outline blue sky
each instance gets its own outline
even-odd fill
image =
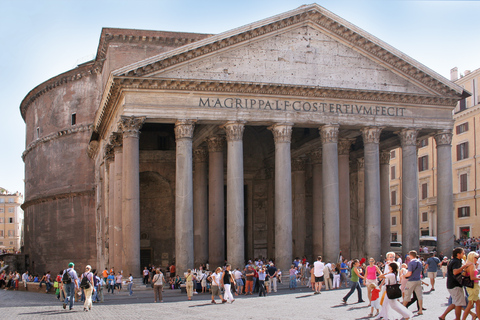
[[[309,2],[292,0],[223,1],[143,0],[81,0],[76,1],[62,0],[0,0],[0,11],[2,15],[0,22],[0,133],[2,145],[0,155],[0,186],[13,192],[18,191],[23,192],[24,167],[21,155],[25,148],[25,125],[20,115],[19,106],[22,100],[31,89],[50,78],[73,68],[78,64],[94,58],[102,27],[110,27],[206,33],[219,33],[290,10]],[[447,78],[451,68],[457,66],[462,74],[466,70],[474,70],[480,67],[480,26],[478,22],[480,10],[480,1],[396,1],[390,0],[322,1],[318,0],[318,4],[393,46]]]

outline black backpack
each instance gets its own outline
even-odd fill
[[[63,275],[62,278],[62,283],[66,284],[70,284],[72,281],[71,277],[68,271],[66,270],[65,270]]]
[[[85,273],[84,275],[83,273],[83,277],[81,281],[80,288],[86,289],[90,288],[90,283],[87,277],[88,273]]]

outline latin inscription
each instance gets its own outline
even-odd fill
[[[254,99],[236,98],[231,97],[227,98],[199,98],[199,107],[214,108],[241,109],[266,110],[277,111],[292,111],[313,112],[343,114],[356,114],[377,116],[388,116],[392,117],[403,116],[406,108],[402,107],[383,106],[356,104],[347,104],[333,103],[318,101],[308,101],[272,100]]]

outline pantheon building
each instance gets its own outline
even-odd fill
[[[245,260],[261,257],[274,259],[279,268],[286,270],[294,257],[322,255],[326,261],[336,261],[340,253],[347,258],[371,256],[378,259],[388,251],[390,238],[389,167],[390,149],[402,147],[402,237],[404,250],[417,249],[419,244],[417,140],[429,136],[435,137],[438,166],[437,234],[439,251],[447,252],[453,248],[453,212],[451,144],[453,120],[452,111],[459,100],[470,95],[462,88],[372,35],[314,3],[216,35],[205,34],[121,29],[102,29],[96,58],[39,85],[29,92],[19,107],[26,124],[25,177],[25,248],[32,271],[39,272],[64,268],[70,260],[81,266],[88,263],[100,269],[108,266],[138,276],[143,266],[150,264],[166,266],[174,261],[179,272],[208,261],[211,267],[228,262],[235,267],[243,265]]]

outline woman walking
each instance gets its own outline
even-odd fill
[[[218,296],[221,300],[223,304],[227,301],[222,298],[220,290],[221,284],[221,270],[223,270],[219,267],[218,266],[214,273],[210,276],[211,280],[211,295],[212,299],[211,304],[216,304],[215,300],[215,296]]]
[[[226,301],[230,301],[232,304],[235,300],[232,295],[231,288],[231,284],[236,282],[235,281],[231,272],[231,265],[227,263],[224,273],[223,272],[222,282],[224,289],[224,298]]]
[[[192,300],[193,292],[193,282],[195,278],[195,277],[192,273],[191,269],[188,269],[185,281],[186,283],[186,288],[188,300]]]
[[[409,320],[414,314],[410,311],[397,300],[399,299],[389,299],[386,294],[384,301],[381,312],[376,319],[380,319],[389,320],[398,319],[402,317],[406,320]],[[390,268],[390,272],[379,277],[385,279],[385,285],[392,285],[397,283],[398,271],[398,264],[396,263],[389,264]]]
[[[366,267],[366,279],[365,284],[367,287],[367,291],[369,303],[370,306],[371,301],[371,297],[372,287],[368,285],[373,284],[377,285],[377,275],[383,274],[382,273],[379,268],[375,264],[375,260],[372,256],[369,260],[369,266]]]
[[[163,298],[162,294],[163,290],[163,286],[165,279],[163,274],[160,269],[161,268],[157,268],[156,273],[153,278],[152,283],[154,284],[153,289],[154,287],[154,300],[155,304],[158,301],[163,302]],[[188,294],[188,289],[187,292]]]
[[[474,280],[474,287],[472,288],[466,287],[468,295],[468,304],[465,310],[463,315],[462,320],[466,320],[466,319],[474,305],[476,308],[476,312],[477,318],[480,314],[480,306],[479,289],[480,289],[478,281],[480,279],[478,276],[478,261],[479,255],[473,251],[468,254],[466,262],[471,263],[466,270],[465,275],[470,277],[471,280]]]
[[[351,277],[350,282],[351,280],[351,289],[347,295],[342,299],[344,303],[347,303],[348,298],[352,295],[355,290],[357,290],[358,298],[358,303],[365,302],[362,298],[362,293],[359,281],[359,278],[364,279],[359,270],[360,263],[359,263],[358,259],[354,259],[352,262]]]

